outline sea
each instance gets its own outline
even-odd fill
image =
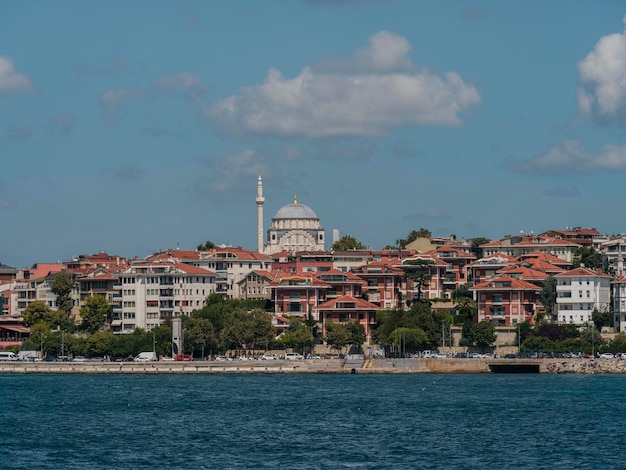
[[[302,374],[108,375],[0,375],[0,469],[568,469],[626,469],[626,375],[469,374],[411,374],[378,375],[354,374],[306,375]]]

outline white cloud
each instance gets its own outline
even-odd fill
[[[259,172],[264,175],[269,174],[268,156],[262,152],[251,149],[246,149],[240,153],[227,155],[222,157],[214,156],[199,157],[199,161],[203,168],[200,177],[192,184],[190,191],[197,200],[210,200],[222,203],[229,203],[240,198],[252,181],[256,182]]]
[[[70,132],[76,124],[76,120],[75,116],[70,114],[66,115],[57,115],[53,116],[48,124],[47,129],[49,133],[56,134],[66,134]]]
[[[410,214],[403,217],[402,220],[424,220],[422,219],[431,220],[441,220],[452,219],[451,215],[447,212],[443,210],[436,208],[427,208],[422,211]]]
[[[105,92],[100,95],[100,101],[103,107],[105,117],[109,120],[116,120],[119,106],[126,100],[132,97],[139,97],[144,95],[143,90],[136,88],[126,88],[122,89],[118,89]]]
[[[546,153],[526,161],[511,160],[507,163],[512,170],[524,173],[588,173],[599,170],[621,170],[626,168],[626,145],[604,144],[601,151],[595,154],[588,151],[582,147],[579,141],[573,140],[568,140],[552,148]]]
[[[33,87],[30,79],[27,74],[18,73],[15,68],[11,59],[7,57],[0,56],[0,94],[5,93],[22,90],[31,90]]]
[[[397,127],[424,125],[454,126],[461,123],[459,115],[464,111],[481,103],[481,97],[474,86],[466,84],[456,72],[448,72],[440,76],[427,71],[417,70],[408,57],[410,46],[406,38],[384,31],[372,36],[368,47],[355,52],[349,61],[328,60],[311,67],[305,67],[298,76],[292,79],[285,78],[277,69],[270,69],[263,84],[242,88],[238,96],[232,96],[213,105],[206,114],[217,126],[227,131],[271,135],[317,137],[350,136],[366,137],[386,134]]]
[[[199,76],[186,72],[182,72],[174,74],[160,77],[154,81],[154,87],[162,91],[169,93],[173,93],[178,91],[193,90],[204,90],[205,87]]]
[[[612,34],[602,37],[596,44],[593,50],[582,60],[578,64],[578,70],[582,85],[578,91],[578,103],[581,113],[593,116],[601,122],[609,123],[626,124],[626,30],[620,34]],[[623,20],[626,25],[626,14]]]
[[[186,72],[182,72],[174,74],[158,77],[153,83],[153,88],[159,91],[169,94],[173,94],[179,92],[183,92],[184,94],[190,101],[198,103],[198,100],[202,97],[206,90],[206,87],[198,75],[193,74]]]

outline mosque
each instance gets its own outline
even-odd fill
[[[272,219],[271,225],[267,232],[267,243],[263,243],[264,222],[263,217],[263,207],[265,200],[263,196],[263,188],[261,175],[259,173],[257,184],[257,195],[256,199],[257,209],[257,230],[258,252],[268,255],[282,252],[313,251],[325,251],[325,232],[315,212],[307,205],[299,203],[295,194],[293,202],[284,206],[278,210]]]

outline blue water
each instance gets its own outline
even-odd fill
[[[337,469],[346,468],[369,469],[608,469],[626,468],[626,433],[624,429],[626,376],[483,375],[353,375],[0,375],[0,421],[2,428],[0,467],[15,469],[183,468],[230,469]]]

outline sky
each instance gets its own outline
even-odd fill
[[[58,1],[0,2],[0,262],[19,268],[101,252],[128,257],[144,257],[161,249],[191,249],[205,241],[257,250],[256,185],[259,172],[264,180],[264,230],[277,210],[296,199],[316,211],[330,244],[334,228],[378,250],[422,227],[439,236],[502,238],[505,234],[534,233],[571,226],[594,227],[606,234],[626,232],[626,205],[622,200],[626,169],[626,4],[621,1],[569,1],[346,0],[132,1]]]

